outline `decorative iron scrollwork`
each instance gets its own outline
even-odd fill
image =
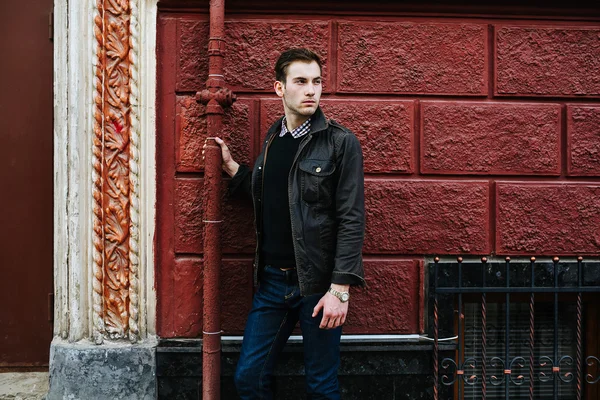
[[[597,374],[600,367],[600,359],[594,356],[588,356],[586,359],[586,363],[588,367],[594,367],[594,365],[597,372]],[[592,375],[588,373],[587,375],[586,373],[586,382],[590,384],[595,384],[599,382],[600,380],[600,374],[599,374],[595,377]]]
[[[558,362],[559,371],[557,372],[560,380],[565,383],[569,383],[573,381],[575,377],[573,373],[569,371],[565,372],[564,373],[562,365],[563,363],[567,366],[571,366],[575,364],[574,363],[573,357],[572,357],[568,355],[560,358]]]
[[[450,386],[454,384],[460,376],[465,384],[473,386],[480,380],[475,372],[477,368],[477,362],[475,358],[469,358],[464,361],[462,365],[458,365],[452,358],[444,358],[441,363],[442,370],[448,371],[443,374],[441,379],[443,384],[446,386]],[[474,372],[470,374],[465,373],[467,368]]]
[[[570,366],[574,365],[574,360],[572,356],[567,355],[560,358],[556,364],[551,357],[545,356],[540,357],[539,366],[543,368],[547,366],[550,370],[549,373],[542,371],[539,374],[539,378],[541,382],[547,382],[553,379],[551,375],[556,374],[561,381],[565,383],[571,383],[575,379],[575,375],[572,372],[565,368],[565,366]]]
[[[498,357],[493,357],[490,361],[490,365],[492,368],[496,368],[500,367],[500,368],[502,372],[503,373],[505,369],[505,364],[504,360]],[[490,383],[495,386],[498,386],[504,383],[504,377],[500,378],[497,376],[501,374],[498,374],[493,373],[490,377]]]
[[[443,374],[441,380],[443,385],[450,386],[454,384],[457,380],[457,376],[458,366],[454,360],[449,358],[444,358],[441,363],[442,370],[449,370],[452,366],[453,370]],[[452,377],[451,379],[449,376],[450,374]]]
[[[510,371],[514,371],[516,366],[519,368],[525,368],[526,362],[527,361],[523,358],[525,357],[518,356],[518,357],[513,358],[509,365],[510,365]],[[524,375],[522,374],[517,375],[516,378],[513,378],[513,374],[511,372],[510,377],[510,381],[514,384],[518,386],[522,385],[526,381]]]
[[[473,373],[469,375],[465,374],[463,375],[463,379],[465,383],[465,384],[473,386],[477,383],[479,379],[476,373],[475,373],[477,366],[477,362],[475,358],[466,358],[463,364],[463,370],[467,371],[466,370],[467,367],[474,371],[473,372]]]
[[[540,371],[539,376],[539,380],[542,382],[547,382],[551,380],[552,378],[552,368],[554,365],[553,361],[550,357],[546,356],[542,356],[539,360],[539,364],[538,365],[542,368],[546,367],[550,368],[551,373],[547,374],[546,372],[542,371]]]

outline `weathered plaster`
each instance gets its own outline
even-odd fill
[[[68,112],[65,100],[68,93],[67,42],[67,2],[59,1],[55,4],[54,17],[55,28],[54,39],[54,57],[55,63],[53,80],[54,84],[54,190],[54,280],[55,296],[54,319],[54,336],[66,337],[68,329],[67,319],[68,315],[67,297],[68,285],[66,278],[66,271],[68,251],[67,212],[68,180],[67,146],[68,132],[66,122]]]
[[[90,198],[89,163],[91,148],[89,144],[91,95],[88,83],[91,79],[90,55],[92,48],[85,16],[90,15],[90,4],[86,2],[77,2],[55,1],[55,54],[54,97],[55,119],[54,133],[55,137],[54,155],[55,181],[54,224],[55,334],[70,341],[78,341],[87,335],[88,311],[88,280],[87,276],[88,256]]]
[[[155,107],[156,99],[156,58],[157,0],[141,0],[139,8],[140,34],[139,64],[140,82],[140,104],[139,108],[141,137],[140,174],[140,255],[141,262],[140,271],[140,335],[150,337],[156,335],[156,290],[154,282],[154,242],[156,191],[156,165],[155,161],[156,111]]]

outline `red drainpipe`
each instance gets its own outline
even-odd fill
[[[205,210],[204,215],[205,231],[204,244],[203,339],[202,398],[208,400],[220,400],[221,316],[220,292],[221,246],[221,227],[222,217],[221,206],[222,160],[220,148],[212,138],[221,135],[224,108],[230,107],[236,99],[235,95],[226,87],[223,75],[223,66],[225,45],[224,30],[224,0],[210,0],[210,35],[208,47],[209,65],[209,74],[205,89],[196,94],[196,100],[206,106],[207,132],[208,139],[205,154],[204,186]]]

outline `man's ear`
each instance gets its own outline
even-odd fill
[[[283,97],[283,93],[284,85],[281,81],[275,81],[274,86],[275,91],[276,93],[279,97]]]

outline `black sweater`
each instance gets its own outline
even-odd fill
[[[264,167],[263,194],[263,233],[262,249],[265,264],[281,268],[295,267],[295,261],[291,225],[288,192],[288,176],[300,143],[305,136],[295,139],[288,133],[282,137],[277,136],[270,145]]]

